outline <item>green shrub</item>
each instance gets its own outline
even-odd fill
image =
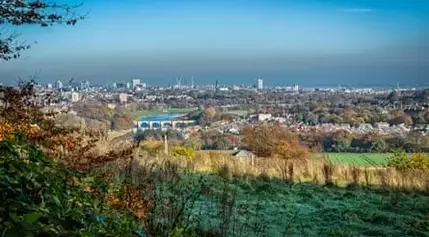
[[[399,150],[394,153],[394,155],[389,159],[388,164],[388,166],[391,167],[395,168],[399,170],[409,170],[413,169],[416,170],[429,171],[429,157],[427,154],[423,153],[418,153],[408,154],[403,151],[404,150]]]
[[[108,186],[105,180],[101,178],[85,175],[62,168],[50,159],[43,155],[41,151],[34,146],[24,141],[16,140],[0,141],[0,230],[2,230],[2,236],[127,236],[138,235],[136,231],[140,228],[139,220],[129,211],[119,212],[110,208],[104,201]]]

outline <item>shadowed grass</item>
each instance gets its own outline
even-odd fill
[[[304,164],[274,160],[256,160],[252,166],[247,161],[231,159],[218,153],[214,153],[205,157],[196,157],[192,160],[166,156],[148,157],[143,151],[133,167],[133,183],[138,184],[146,184],[156,176],[157,198],[170,205],[166,210],[157,212],[157,220],[167,229],[173,205],[185,206],[180,218],[181,228],[170,227],[177,236],[245,236],[426,236],[429,229],[429,196],[410,189],[404,193],[401,181],[395,181],[399,176],[391,170],[365,170],[361,172],[354,168],[346,168],[334,166],[326,167],[323,161]],[[303,178],[310,178],[317,174],[318,183],[325,184],[328,176],[332,176],[332,181],[338,185],[343,177],[350,177],[342,183],[344,187],[319,185]],[[365,181],[365,173],[373,179],[385,185],[383,189],[361,186]],[[115,164],[109,168],[120,174],[120,168]],[[193,203],[184,205],[182,197],[192,197],[188,203]],[[147,169],[159,171],[153,172],[141,171]],[[295,174],[291,183],[290,172]],[[330,172],[323,174],[323,167]],[[294,163],[293,170],[288,167]],[[412,187],[411,183],[405,187]]]

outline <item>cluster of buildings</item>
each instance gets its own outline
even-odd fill
[[[115,82],[113,83],[111,88],[113,91],[122,90],[130,90],[141,91],[147,87],[147,84],[140,79],[132,79],[132,81],[130,82],[123,82],[119,83]]]
[[[291,126],[299,131],[310,131],[311,129],[315,129],[327,133],[335,132],[341,130],[347,131],[353,134],[364,134],[372,132],[377,133],[383,135],[389,135],[402,136],[410,132],[411,128],[406,126],[403,124],[395,125],[391,126],[387,123],[378,123],[373,126],[373,125],[365,123],[361,124],[357,126],[352,126],[348,124],[334,124],[327,123],[313,126],[298,124]]]
[[[95,97],[94,95],[102,92],[108,96],[110,95],[115,97],[114,99],[118,100],[121,103],[127,103],[129,96],[129,92],[141,91],[146,88],[147,84],[140,79],[133,79],[129,82],[123,83],[113,83],[112,86],[108,87],[97,85],[91,85],[89,81],[85,80],[79,82],[75,82],[72,78],[68,83],[64,83],[59,80],[53,83],[49,83],[43,86],[42,85],[38,85],[40,91],[56,92],[61,101],[74,103],[88,98]]]

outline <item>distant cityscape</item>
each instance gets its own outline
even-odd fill
[[[79,100],[79,93],[98,92],[141,92],[150,89],[163,90],[180,89],[187,90],[191,89],[219,91],[248,90],[254,90],[258,91],[267,90],[276,90],[292,92],[297,92],[302,91],[307,92],[314,91],[337,92],[341,92],[350,93],[354,92],[365,93],[381,93],[394,90],[413,90],[425,88],[429,88],[429,85],[424,84],[414,85],[397,84],[387,85],[332,85],[310,86],[300,86],[297,82],[291,85],[277,86],[266,85],[263,78],[254,79],[254,83],[234,85],[226,85],[220,84],[218,79],[214,84],[194,84],[193,77],[189,85],[182,77],[176,77],[176,84],[167,86],[158,86],[152,85],[141,79],[132,79],[128,81],[120,81],[109,84],[94,84],[89,82],[88,80],[76,81],[72,79],[67,82],[65,82],[58,80],[52,83],[38,84],[36,85],[42,90],[61,92],[62,96],[68,98],[74,102]]]

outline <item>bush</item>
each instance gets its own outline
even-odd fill
[[[80,174],[57,166],[55,162],[44,156],[40,150],[26,142],[21,140],[4,140],[0,144],[0,226],[3,236],[131,236],[139,227],[139,221],[130,211],[119,212],[110,208],[104,201],[107,193],[108,183],[102,178]]]
[[[143,150],[147,151],[149,155],[154,156],[158,154],[163,151],[164,147],[164,143],[161,141],[156,140],[152,139],[151,139],[141,142],[140,146],[144,149]]]
[[[173,156],[184,157],[189,158],[190,159],[194,157],[194,149],[192,147],[180,146],[176,146],[171,153]]]
[[[422,153],[418,153],[408,154],[403,151],[404,150],[400,150],[395,152],[393,156],[389,159],[388,166],[391,167],[395,168],[399,170],[416,170],[429,171],[429,155]]]

